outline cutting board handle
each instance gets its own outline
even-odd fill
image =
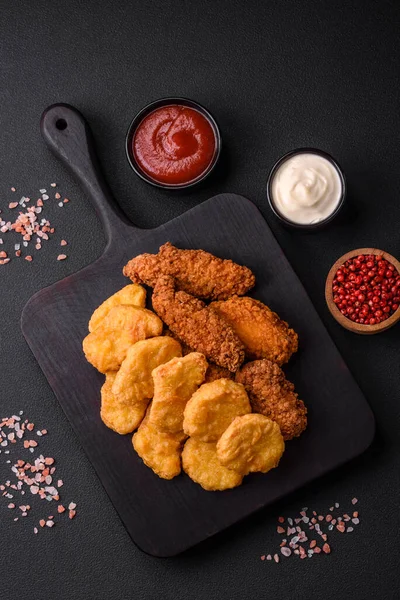
[[[102,174],[100,164],[96,155],[94,142],[90,128],[88,124],[81,113],[71,105],[59,103],[49,106],[42,114],[40,125],[42,135],[47,145],[52,151],[72,172],[87,193],[104,229],[108,246],[114,236],[121,235],[121,229],[128,227],[133,228],[114,200],[111,192]]]

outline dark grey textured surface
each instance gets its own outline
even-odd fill
[[[399,8],[395,1],[246,3],[237,1],[191,2],[77,3],[60,1],[56,3],[2,3],[0,25],[1,206],[11,200],[10,185],[27,195],[55,179],[73,200],[66,211],[53,211],[60,235],[71,242],[68,262],[48,262],[45,255],[58,253],[54,243],[33,264],[14,262],[0,272],[3,315],[0,342],[2,384],[1,411],[4,415],[21,408],[51,432],[43,447],[57,454],[66,488],[81,508],[77,521],[36,538],[27,527],[12,523],[8,511],[1,505],[2,593],[13,600],[31,598],[33,589],[39,598],[141,599],[170,598],[300,598],[397,598],[399,513],[399,327],[379,336],[358,337],[341,329],[329,316],[323,297],[323,284],[328,269],[337,256],[354,247],[374,245],[399,256],[400,115],[397,79],[400,65]],[[106,174],[123,209],[139,227],[157,226],[220,191],[233,191],[249,197],[260,207],[374,410],[379,430],[374,446],[359,460],[293,495],[274,509],[262,513],[178,559],[158,560],[144,555],[132,545],[18,329],[21,307],[34,292],[94,261],[105,245],[99,224],[80,191],[43,145],[38,132],[38,119],[44,107],[55,101],[68,101],[84,111],[92,125]],[[124,157],[123,137],[132,115],[148,101],[169,94],[182,94],[200,101],[212,111],[222,130],[226,153],[218,174],[206,187],[173,197],[149,187],[134,177]],[[268,169],[283,151],[309,144],[330,151],[344,168],[349,186],[348,218],[320,234],[308,235],[284,231],[272,218],[267,208],[265,185]],[[258,556],[271,549],[277,513],[294,511],[304,505],[325,509],[335,500],[342,502],[358,495],[362,522],[355,535],[337,536],[331,557],[299,562],[290,560],[278,566],[261,563]]]

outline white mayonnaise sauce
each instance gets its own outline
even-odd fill
[[[321,222],[330,216],[338,206],[342,195],[342,182],[335,165],[326,158],[317,154],[305,152],[293,155],[282,163],[273,176],[271,184],[271,199],[277,211],[285,218],[295,223],[302,224],[311,224]]]

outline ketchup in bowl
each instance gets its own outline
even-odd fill
[[[208,118],[198,110],[189,106],[177,104],[171,104],[156,108],[141,120],[137,126],[131,139],[131,153],[138,167],[150,179],[162,185],[171,186],[182,186],[193,183],[200,179],[208,172],[215,162],[218,147],[215,129]]]

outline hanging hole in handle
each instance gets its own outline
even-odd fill
[[[65,130],[67,127],[67,123],[65,119],[61,118],[57,120],[55,124],[57,129],[63,131],[61,130]]]

